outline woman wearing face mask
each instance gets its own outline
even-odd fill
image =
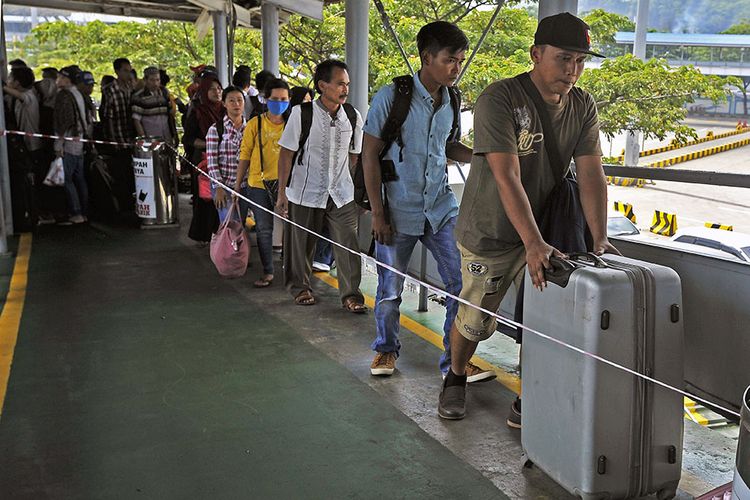
[[[264,274],[253,284],[259,288],[268,287],[273,281],[274,273],[272,245],[273,225],[273,212],[278,191],[278,176],[277,167],[280,148],[278,144],[285,126],[284,114],[289,105],[289,85],[281,79],[273,79],[266,84],[264,91],[267,101],[268,111],[250,119],[246,125],[241,144],[235,186],[235,191],[240,191],[246,174],[250,170],[247,176],[248,196],[249,200],[269,211],[252,206],[256,224],[257,244]]]

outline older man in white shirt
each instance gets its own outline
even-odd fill
[[[294,107],[280,141],[278,211],[293,221],[317,233],[321,232],[324,224],[328,225],[332,239],[348,248],[357,250],[358,209],[354,201],[354,189],[349,166],[354,165],[361,150],[363,121],[360,115],[352,106],[344,107],[348,95],[349,79],[346,64],[335,60],[327,60],[317,65],[314,80],[320,99]],[[286,223],[284,239],[285,284],[298,305],[311,305],[316,303],[310,284],[313,257],[317,238],[306,231]],[[359,285],[361,280],[361,258],[335,245],[333,249],[338,268],[339,291],[343,306],[348,312],[361,313],[366,311]],[[305,137],[303,114],[311,115],[308,138],[300,149],[300,139]]]

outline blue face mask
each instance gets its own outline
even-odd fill
[[[289,105],[289,101],[282,101],[268,100],[267,104],[269,112],[274,115],[282,115],[287,109]]]

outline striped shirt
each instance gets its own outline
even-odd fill
[[[170,122],[171,116],[171,102],[165,90],[159,88],[156,92],[152,92],[145,88],[133,93],[131,101],[132,116],[134,120],[140,121],[146,135],[160,137],[169,142],[172,140],[172,134]]]
[[[206,143],[206,154],[208,165],[208,172],[211,177],[219,179],[229,187],[233,187],[235,183],[239,159],[239,153],[246,122],[243,116],[241,127],[236,128],[228,117],[224,115],[223,119],[224,131],[222,140],[220,145],[216,124],[213,125],[209,128],[205,139]]]

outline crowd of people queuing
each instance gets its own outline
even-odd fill
[[[157,136],[177,144],[176,118],[180,112],[186,158],[241,197],[214,183],[203,184],[193,168],[193,215],[188,236],[207,243],[225,217],[236,217],[242,222],[252,210],[262,271],[252,285],[261,289],[270,286],[277,275],[273,252],[274,217],[259,206],[352,249],[358,249],[357,230],[360,210],[355,201],[353,174],[359,155],[371,209],[375,259],[405,273],[418,240],[433,254],[446,291],[486,310],[496,310],[507,290],[528,270],[535,287],[545,287],[543,271],[552,256],[563,255],[541,236],[537,221],[548,196],[564,172],[555,172],[546,148],[542,118],[518,76],[492,83],[476,101],[473,149],[461,143],[459,111],[452,88],[460,72],[470,41],[456,25],[439,21],[424,25],[416,37],[422,68],[406,81],[410,101],[397,131],[389,130],[401,89],[396,82],[376,91],[365,120],[347,101],[350,80],[345,62],[330,59],[315,68],[314,89],[295,87],[265,70],[252,77],[249,66],[240,66],[224,89],[213,66],[196,66],[186,106],[166,90],[168,74],[154,67],[145,68],[139,80],[127,58],[113,61],[115,75],[102,77],[102,102],[97,111],[91,99],[94,77],[76,66],[42,70],[42,80],[35,82],[32,70],[16,60],[5,89],[18,130],[52,133],[65,137],[99,137],[122,144],[107,151],[128,183],[129,147],[137,135]],[[617,252],[606,238],[606,185],[602,171],[596,107],[590,95],[574,86],[591,51],[587,24],[568,13],[541,20],[530,53],[533,69],[524,75],[544,100],[563,156],[575,159],[584,212],[596,253]],[[494,317],[447,297],[442,355],[438,363],[443,379],[437,410],[441,418],[460,419],[465,415],[466,384],[491,380],[495,374],[470,363],[477,345],[496,330]],[[380,265],[374,313],[376,328],[371,375],[390,376],[400,354],[399,315],[404,277]],[[67,223],[83,223],[87,217],[87,187],[83,173],[86,145],[57,139],[49,152],[38,139],[24,137],[24,144],[35,164],[35,178],[43,177],[52,155],[64,159]],[[295,304],[308,307],[318,302],[311,283],[314,259],[321,253],[315,234],[286,223],[283,238],[283,281]],[[367,312],[361,288],[361,257],[334,246],[341,304],[347,312]],[[472,164],[460,207],[448,183],[447,160]],[[520,428],[521,403],[515,400],[507,420],[508,426]]]

